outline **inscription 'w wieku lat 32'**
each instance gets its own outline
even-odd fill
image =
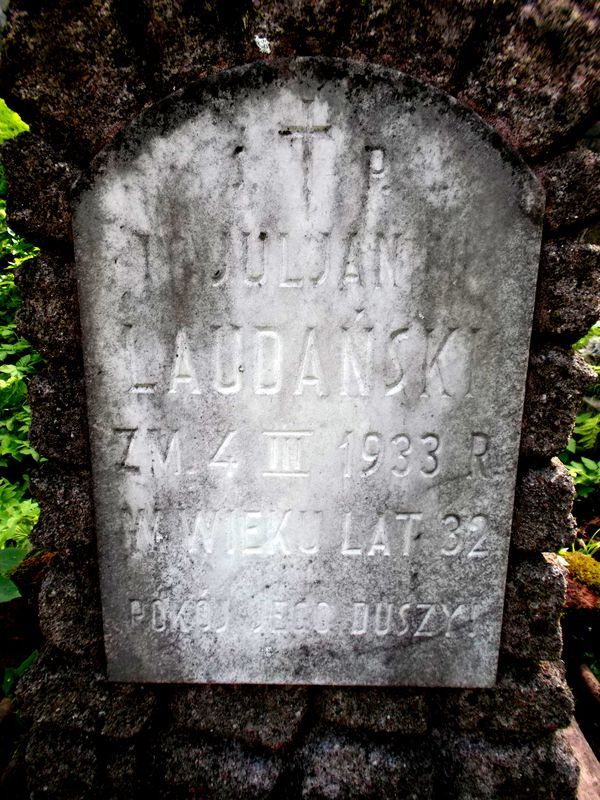
[[[396,73],[337,61],[303,59],[225,72],[164,101],[133,123],[100,158],[76,196],[75,230],[109,677],[118,680],[260,683],[377,684],[487,686],[495,680],[527,358],[540,238],[541,193],[532,175],[480,120],[445,94]]]

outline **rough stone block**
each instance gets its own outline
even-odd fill
[[[355,741],[345,736],[326,735],[322,738],[315,736],[305,745],[299,757],[304,773],[301,797],[328,800],[356,800],[366,798],[374,800],[397,800],[400,796],[406,800],[428,800],[433,797],[433,763],[427,744],[419,741],[403,746],[391,747],[379,744]]]
[[[8,223],[18,233],[37,244],[64,242],[70,242],[72,236],[71,227],[70,188],[77,176],[75,168],[55,152],[40,136],[29,133],[24,133],[2,145],[1,156],[8,183],[7,206]]]
[[[138,34],[143,44],[145,54],[151,67],[155,94],[161,96],[215,69],[223,69],[246,60],[255,60],[261,54],[253,41],[249,47],[249,57],[244,59],[242,39],[250,40],[246,26],[249,5],[239,0],[227,3],[227,9],[216,3],[190,3],[185,0],[142,0]]]
[[[16,280],[23,297],[23,303],[17,314],[19,332],[47,359],[73,360],[80,361],[81,353],[79,345],[80,335],[77,292],[73,262],[58,257],[42,253],[39,257],[22,265],[16,273]]]
[[[138,68],[138,60],[119,23],[119,4],[114,0],[93,0],[84,4],[70,0],[41,4],[19,0],[11,3],[9,24],[5,33],[1,83],[2,95],[39,134],[57,143],[61,151],[68,152],[74,160],[85,163],[145,102],[145,85]]]
[[[573,226],[580,227],[600,216],[600,153],[581,147],[557,157],[539,169],[538,174],[546,191],[546,224],[550,232]]]
[[[429,703],[425,693],[409,689],[328,688],[323,690],[321,700],[322,719],[329,723],[352,729],[362,729],[378,733],[421,734],[427,731],[429,716]]]
[[[33,727],[29,735],[26,753],[26,761],[28,768],[28,785],[31,800],[62,798],[70,800],[88,800],[93,796],[98,774],[98,756],[94,737],[80,732],[75,733],[58,729],[52,726],[42,725]]]
[[[521,450],[522,454],[549,458],[556,455],[566,447],[583,394],[596,378],[596,374],[586,362],[576,353],[569,349],[554,347],[544,347],[531,353],[527,383]]]
[[[561,733],[543,739],[520,744],[494,744],[483,739],[458,738],[446,750],[441,761],[445,775],[444,800],[525,800],[575,800],[577,794],[578,766],[570,747]]]
[[[473,64],[467,75],[464,91],[458,96],[478,109],[516,149],[533,158],[541,156],[546,149],[567,136],[589,116],[597,100],[599,81],[598,18],[590,3],[573,0],[541,0],[535,3],[503,3],[494,8],[485,10],[478,38],[470,47],[480,47],[482,58],[472,58]]]
[[[566,587],[564,572],[555,564],[541,557],[534,559],[514,560],[509,566],[501,647],[503,653],[518,659],[538,661],[560,659],[562,640],[558,619],[563,605]]]
[[[29,401],[32,406],[32,421],[29,438],[34,448],[42,455],[63,464],[84,465],[88,463],[88,450],[87,427],[85,409],[85,392],[82,379],[78,373],[61,367],[53,368],[48,367],[33,377],[29,384]]]
[[[573,537],[577,524],[571,513],[575,491],[573,482],[566,468],[558,458],[553,458],[549,465],[525,468],[519,476],[517,482],[511,543],[513,547],[527,552],[555,551],[569,544]]]
[[[249,20],[251,33],[266,38],[269,43],[272,57],[290,57],[302,52],[313,55],[340,55],[340,48],[349,47],[349,43],[344,41],[344,35],[352,21],[355,11],[352,4],[344,4],[336,0],[279,0],[269,1],[257,0],[253,5]],[[246,52],[248,60],[254,60],[259,52],[255,42],[251,41]]]
[[[156,704],[155,694],[150,688],[137,685],[113,684],[106,682],[102,673],[91,668],[85,669],[72,660],[55,653],[45,652],[18,684],[17,697],[21,713],[36,725],[46,724],[65,730],[79,731],[85,734],[98,734],[109,738],[129,740],[138,735],[148,723]]]
[[[102,644],[101,619],[98,593],[89,576],[90,568],[81,563],[77,575],[53,569],[45,579],[40,589],[38,611],[40,629],[48,642],[62,652],[84,657],[96,662],[102,657]]]
[[[159,739],[155,753],[163,797],[176,798],[202,797],[212,800],[230,800],[236,798],[255,800],[268,797],[273,790],[282,767],[278,759],[265,757],[245,750],[237,744],[218,745],[201,741],[195,742],[188,737],[168,734]]]
[[[146,759],[138,753],[137,745],[126,742],[116,741],[110,743],[109,747],[103,746],[102,780],[103,792],[102,797],[106,800],[131,800],[135,798],[148,797],[150,793],[146,785],[148,778],[148,772]]]
[[[600,247],[595,245],[575,243],[563,240],[548,242],[543,249],[540,270],[534,327],[538,332],[565,336],[575,341],[585,334],[590,327],[600,316]]]
[[[496,688],[479,691],[447,691],[439,695],[441,718],[440,728],[444,730],[449,726],[455,730],[476,732],[482,735],[505,739],[530,737],[534,738],[566,727],[570,724],[574,710],[572,696],[564,677],[564,665],[560,662],[542,662],[535,668],[519,668],[514,665],[500,672]]]
[[[375,3],[360,3],[349,28],[354,57],[359,54],[363,58],[393,66],[419,78],[447,89],[451,91],[455,74],[461,67],[461,60],[470,56],[469,45],[484,13],[487,19],[493,19],[485,0],[460,0],[456,2],[449,0],[429,0],[417,3],[399,3],[393,0]]]
[[[274,687],[224,686],[199,686],[195,687],[181,687],[176,689],[171,700],[170,707],[176,726],[228,737],[238,738],[251,744],[259,745],[276,750],[291,742],[297,733],[307,708],[307,689]]]
[[[35,546],[57,552],[60,558],[80,557],[82,549],[91,547],[95,541],[91,479],[88,472],[73,472],[45,462],[32,472],[30,487],[33,495],[41,505],[41,515],[32,535],[32,542]]]

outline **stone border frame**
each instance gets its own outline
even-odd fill
[[[193,790],[207,797],[399,797],[410,787],[413,798],[537,798],[567,800],[575,796],[577,770],[561,730],[571,721],[572,700],[564,680],[558,619],[564,595],[564,575],[540,554],[567,544],[573,532],[571,481],[555,455],[565,446],[590,370],[569,347],[600,316],[598,254],[592,229],[600,218],[600,157],[579,140],[598,112],[600,20],[591,0],[540,0],[536,3],[484,0],[426,0],[422,3],[248,0],[197,3],[186,0],[12,0],[3,40],[0,90],[6,101],[30,123],[32,131],[5,145],[2,155],[9,182],[8,212],[11,226],[42,248],[40,258],[23,266],[18,278],[24,301],[19,317],[20,329],[47,359],[44,369],[31,383],[32,443],[48,460],[33,476],[32,487],[43,509],[34,544],[56,553],[39,594],[39,623],[46,642],[41,659],[21,683],[18,700],[29,730],[8,779],[16,787],[26,780],[31,797],[190,797]],[[122,685],[105,683],[82,369],[69,202],[70,187],[101,147],[145,107],[202,75],[263,58],[253,37],[260,35],[269,40],[273,56],[330,55],[394,67],[438,86],[476,110],[535,169],[547,192],[546,222],[527,391],[498,684],[491,690],[347,689]]]

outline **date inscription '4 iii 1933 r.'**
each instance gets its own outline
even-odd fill
[[[129,681],[485,686],[495,681],[530,325],[539,248],[541,193],[533,177],[478,118],[448,96],[398,73],[336,61],[301,59],[234,70],[195,85],[143,114],[100,156],[75,197],[75,228],[108,669],[111,679]]]

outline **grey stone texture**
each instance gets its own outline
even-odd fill
[[[17,270],[16,281],[25,300],[17,313],[17,322],[20,333],[30,341],[43,357],[55,361],[79,362],[80,351],[76,344],[80,335],[79,313],[74,266],[70,260],[41,252],[39,257],[32,262],[26,262],[26,268]]]
[[[306,688],[230,686],[198,686],[194,687],[178,687],[174,691],[169,704],[169,710],[173,717],[175,728],[223,735],[276,751],[287,745],[297,736],[308,708],[307,692]]]
[[[552,458],[549,464],[533,465],[523,470],[517,479],[517,483],[511,543],[514,548],[531,553],[548,551],[557,552],[560,548],[569,546],[575,534],[576,522],[571,512],[575,491],[573,482],[566,468],[558,458]]]
[[[155,744],[156,770],[160,797],[187,798],[195,794],[220,800],[236,797],[255,799],[271,797],[282,768],[281,761],[276,757],[272,757],[247,750],[236,744],[222,745],[200,740],[196,742],[188,736],[169,732]]]
[[[459,738],[453,742],[453,748],[445,754],[448,761],[444,764],[446,772],[445,796],[454,800],[513,800],[517,798],[537,797],[558,800],[576,796],[578,773],[577,763],[563,734],[521,743],[492,744],[484,738]]]
[[[600,160],[577,140],[597,112],[598,15],[593,2],[527,3],[458,2],[426,4],[408,3],[274,2],[180,3],[145,0],[123,3],[11,0],[0,77],[2,96],[31,123],[33,132],[5,145],[2,156],[10,183],[9,212],[12,226],[42,246],[45,259],[73,261],[68,188],[94,152],[148,103],[210,72],[260,59],[301,55],[333,55],[405,70],[463,98],[535,167],[547,193],[546,234],[556,240],[556,271],[548,288],[542,272],[535,349],[564,345],[591,306],[568,288],[584,254],[577,248],[587,228],[599,223]],[[460,690],[443,690],[461,709],[450,717],[432,692],[425,692],[426,702],[439,712],[434,720],[423,715],[422,692],[401,689],[402,704],[388,715],[411,734],[372,732],[369,727],[390,724],[384,710],[391,696],[373,689],[367,708],[331,693],[333,704],[311,699],[296,738],[284,747],[274,768],[264,747],[234,743],[226,708],[221,734],[217,718],[210,734],[170,729],[169,695],[158,691],[157,708],[140,732],[122,740],[72,730],[57,709],[43,703],[43,684],[61,677],[64,656],[91,685],[102,666],[94,643],[100,615],[96,576],[79,565],[77,554],[90,546],[92,502],[85,448],[53,445],[57,413],[34,395],[32,407],[39,444],[50,444],[54,456],[35,480],[44,515],[37,534],[58,553],[50,570],[81,584],[69,597],[68,629],[72,638],[91,643],[75,654],[68,637],[55,630],[20,707],[26,721],[40,704],[48,722],[31,723],[11,774],[27,777],[23,795],[35,798],[145,798],[239,796],[244,769],[253,764],[254,784],[275,798],[298,798],[305,791],[348,795],[352,790],[352,756],[362,747],[362,760],[374,757],[365,770],[380,797],[413,794],[438,800],[575,799],[576,767],[560,735],[525,733],[516,741],[511,726],[524,731],[534,721],[522,699],[551,690],[556,678],[536,678],[537,664],[559,658],[558,617],[564,583],[560,570],[546,569],[530,557],[561,539],[561,528],[572,530],[567,483],[551,463],[569,432],[584,378],[570,367],[539,372],[525,408],[524,425],[531,433],[520,460],[520,494],[513,536],[514,545],[532,554],[526,559],[512,548],[500,674],[518,682],[518,720],[492,704],[493,689],[469,693],[475,713],[494,735],[486,739],[474,730]],[[54,366],[46,380],[80,404],[80,418],[84,419],[79,353],[73,317],[65,306],[62,288],[53,300],[50,278],[23,284],[26,305],[36,309],[36,319],[25,310],[23,322]],[[412,784],[393,784],[414,752],[423,753],[421,772],[411,772]],[[563,722],[545,702],[540,705],[539,730]],[[315,738],[339,750],[317,768]],[[271,55],[259,52],[254,36],[269,37]],[[565,714],[571,703],[556,682],[557,702]],[[279,729],[278,708],[271,706],[267,728]],[[325,712],[330,733],[314,727]],[[450,734],[452,722],[469,729],[459,736]],[[380,758],[385,775],[373,778]],[[89,698],[76,706],[99,707]],[[102,690],[120,697],[117,685]],[[413,709],[403,723],[403,706]],[[335,732],[354,730],[354,738]],[[96,611],[91,617],[81,600]],[[551,307],[560,295],[562,308]]]
[[[302,782],[301,797],[328,800],[369,798],[371,800],[403,797],[407,800],[428,800],[433,797],[433,763],[430,749],[424,742],[419,745],[409,743],[401,749],[390,745],[358,740],[339,734],[319,734],[318,729],[298,754],[304,776]]]
[[[545,219],[547,227],[552,234],[568,228],[576,229],[582,227],[585,223],[597,220],[600,213],[600,154],[581,146],[555,157],[538,169],[538,174],[546,191],[546,208]]]
[[[430,714],[430,702],[426,693],[403,688],[382,689],[366,688],[347,688],[327,688],[322,691],[319,702],[322,721],[345,728],[369,731],[375,733],[414,735],[425,734],[428,730]]]
[[[595,373],[579,354],[565,347],[547,344],[531,351],[525,404],[526,412],[523,422],[523,430],[521,442],[521,452],[529,456],[549,458],[561,452],[566,447],[584,391],[595,381]]]
[[[7,198],[7,210],[14,230],[40,245],[45,244],[68,243],[71,238],[71,216],[70,189],[78,173],[73,164],[57,155],[52,146],[38,135],[28,132],[16,139],[10,140],[2,146],[2,160],[7,176],[13,176],[10,180],[11,188]],[[29,175],[37,182],[28,185],[17,176]]]
[[[540,267],[539,287],[533,328],[541,333],[563,337],[570,344],[585,334],[600,316],[600,246],[557,239],[548,242],[543,249]]]
[[[495,680],[526,369],[541,237],[541,190],[535,178],[477,117],[437,90],[392,71],[335,60],[297,59],[221,73],[142,115],[93,165],[75,199],[74,227],[107,659],[111,679],[171,682],[487,686]]]

